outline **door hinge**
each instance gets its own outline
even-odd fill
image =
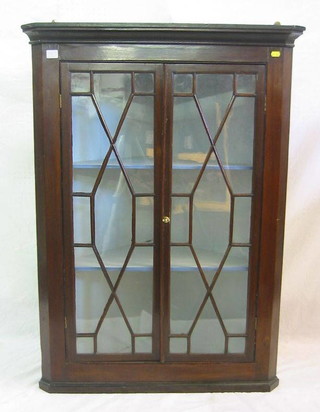
[[[64,324],[66,330],[67,328],[67,319],[65,316],[64,320]]]
[[[258,319],[259,318],[255,317],[255,322],[254,323],[255,327],[254,325],[256,331],[257,328],[257,325]]]
[[[60,110],[62,107],[62,97],[60,93],[59,95],[59,104]]]
[[[264,99],[264,112],[266,112],[267,103],[266,99],[266,95]]]

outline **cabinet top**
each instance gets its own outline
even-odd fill
[[[22,29],[29,37],[31,43],[120,43],[126,43],[177,44],[190,43],[224,45],[244,45],[281,46],[293,47],[295,39],[303,33],[306,27],[298,26],[267,25],[211,24],[169,24],[147,23],[53,23],[33,23],[22,25]]]

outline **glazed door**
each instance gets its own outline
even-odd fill
[[[67,355],[70,359],[88,361],[183,361],[207,359],[211,360],[248,361],[254,358],[256,294],[261,192],[258,183],[262,169],[261,158],[263,136],[264,70],[262,66],[129,64],[99,63],[62,63],[61,77],[63,148],[63,168],[69,172],[63,183],[64,190],[67,347]]]
[[[254,355],[255,323],[255,306],[257,279],[257,259],[259,248],[259,221],[261,192],[258,183],[261,173],[261,153],[263,134],[264,70],[262,66],[202,65],[171,65],[166,67],[167,103],[167,117],[169,121],[167,131],[167,146],[170,152],[167,165],[171,181],[167,183],[165,206],[165,238],[170,250],[165,277],[167,304],[165,352],[167,359],[184,361],[200,359],[252,360]]]
[[[149,360],[158,358],[159,348],[159,268],[154,263],[158,258],[159,240],[158,229],[154,222],[159,203],[159,176],[154,154],[161,125],[161,110],[155,110],[160,107],[161,93],[160,83],[162,74],[160,65],[151,65],[75,63],[62,65],[62,101],[65,170],[69,169],[72,179],[64,184],[66,216],[71,220],[65,225],[70,243],[66,249],[73,253],[66,253],[68,345],[67,351],[70,358],[102,360]]]

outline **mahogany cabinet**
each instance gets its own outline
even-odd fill
[[[277,386],[276,367],[287,165],[291,63],[294,41],[305,29],[299,26],[205,25],[34,23],[21,26],[32,44],[33,70],[37,227],[42,366],[41,388],[49,392],[146,392],[269,391]]]

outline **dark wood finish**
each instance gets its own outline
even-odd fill
[[[189,392],[191,393],[202,392],[270,392],[278,386],[279,381],[276,377],[268,381],[256,381],[252,382],[248,381],[212,382],[177,382],[173,383],[161,382],[142,382],[138,384],[133,384],[126,382],[115,383],[111,382],[107,384],[103,383],[93,385],[89,382],[81,382],[77,383],[67,382],[49,382],[42,379],[39,384],[40,388],[50,393],[134,393],[138,392],[147,393],[184,393]]]
[[[171,237],[169,224],[162,224],[161,241],[163,265],[163,270],[161,280],[161,300],[162,304],[161,308],[162,318],[162,334],[161,336],[162,348],[160,361],[164,363],[169,352],[169,337],[168,339],[170,328],[169,310],[170,302],[170,254],[171,250],[170,246],[170,239]],[[163,212],[162,216],[167,216],[171,218],[171,200],[170,196],[172,181],[171,167],[172,157],[172,152],[171,123],[170,118],[173,102],[171,96],[173,90],[166,86],[164,89],[164,123],[163,127],[164,133],[162,151],[163,160],[162,173],[162,198]],[[166,64],[164,67],[164,84],[168,84],[170,77],[170,73]]]
[[[38,260],[40,317],[41,337],[41,348],[43,355],[42,374],[48,379],[61,379],[63,367],[65,361],[64,352],[64,290],[62,212],[61,183],[60,123],[59,96],[59,61],[48,62],[44,59],[43,45],[34,45],[33,50],[34,67],[33,72],[34,83],[35,153],[36,190],[37,226]]]
[[[40,387],[49,392],[180,392],[231,391],[269,391],[278,385],[276,369],[287,166],[292,45],[305,28],[298,26],[197,25],[46,23],[35,23],[22,26],[33,45],[35,153],[39,291],[42,363],[42,376]],[[145,354],[125,355],[77,355],[75,348],[73,253],[71,198],[71,148],[70,103],[68,93],[70,82],[68,71],[72,65],[91,71],[93,63],[100,70],[107,70],[110,62],[118,68],[147,67],[156,73],[155,140],[154,238],[155,252],[153,352],[147,360]],[[172,90],[170,86],[170,74],[175,63],[179,63],[179,70],[199,69],[199,63],[213,65],[232,71],[236,67],[257,72],[259,92],[256,98],[256,142],[254,150],[255,172],[253,179],[253,203],[250,266],[248,321],[247,333],[248,341],[245,355],[203,355],[192,357],[168,356],[169,350],[170,254],[168,248],[170,241],[170,225],[162,224],[161,216],[170,215],[171,165]],[[46,50],[58,50],[58,59],[46,59]],[[281,52],[280,58],[269,57],[272,50]],[[192,194],[173,194],[178,197],[187,196],[192,203]],[[89,195],[81,192],[73,195],[84,197]],[[62,110],[59,106],[60,92],[62,96]],[[91,205],[95,201],[89,194]],[[189,233],[189,245],[193,236]]]
[[[98,44],[94,47],[87,44],[74,44],[70,45],[59,43],[59,52],[61,60],[74,61],[79,61],[83,60],[85,55],[86,60],[110,62],[115,61],[119,61],[156,62],[163,63],[164,61],[173,63],[178,62],[206,62],[211,63],[215,61],[219,62],[238,63],[264,63],[268,58],[268,48],[260,46],[252,47],[247,45],[234,47],[229,45],[219,46],[209,46],[205,44],[196,45],[190,44],[187,48],[182,44],[174,44],[169,47],[164,44],[159,44],[149,45],[141,43],[134,45],[127,43],[116,43],[115,45],[103,44]]]
[[[259,283],[257,315],[258,322],[256,347],[257,359],[260,369],[261,376],[274,376],[276,372],[277,348],[280,302],[282,262],[284,230],[288,149],[290,104],[291,67],[292,57],[292,49],[282,49],[283,59],[269,59],[268,66],[268,78],[266,98],[266,121],[263,190],[262,222],[261,241],[264,249],[260,256],[260,278]],[[263,305],[266,300],[274,304]]]
[[[22,28],[29,36],[31,43],[46,42],[72,43],[83,42],[105,43],[108,42],[127,42],[136,43],[140,42],[149,43],[175,43],[186,42],[190,43],[229,44],[237,45],[242,44],[282,46],[293,46],[295,40],[304,31],[304,27],[298,26],[263,25],[248,25],[180,24],[136,24],[132,23],[123,25],[118,23],[34,23],[23,25]]]

